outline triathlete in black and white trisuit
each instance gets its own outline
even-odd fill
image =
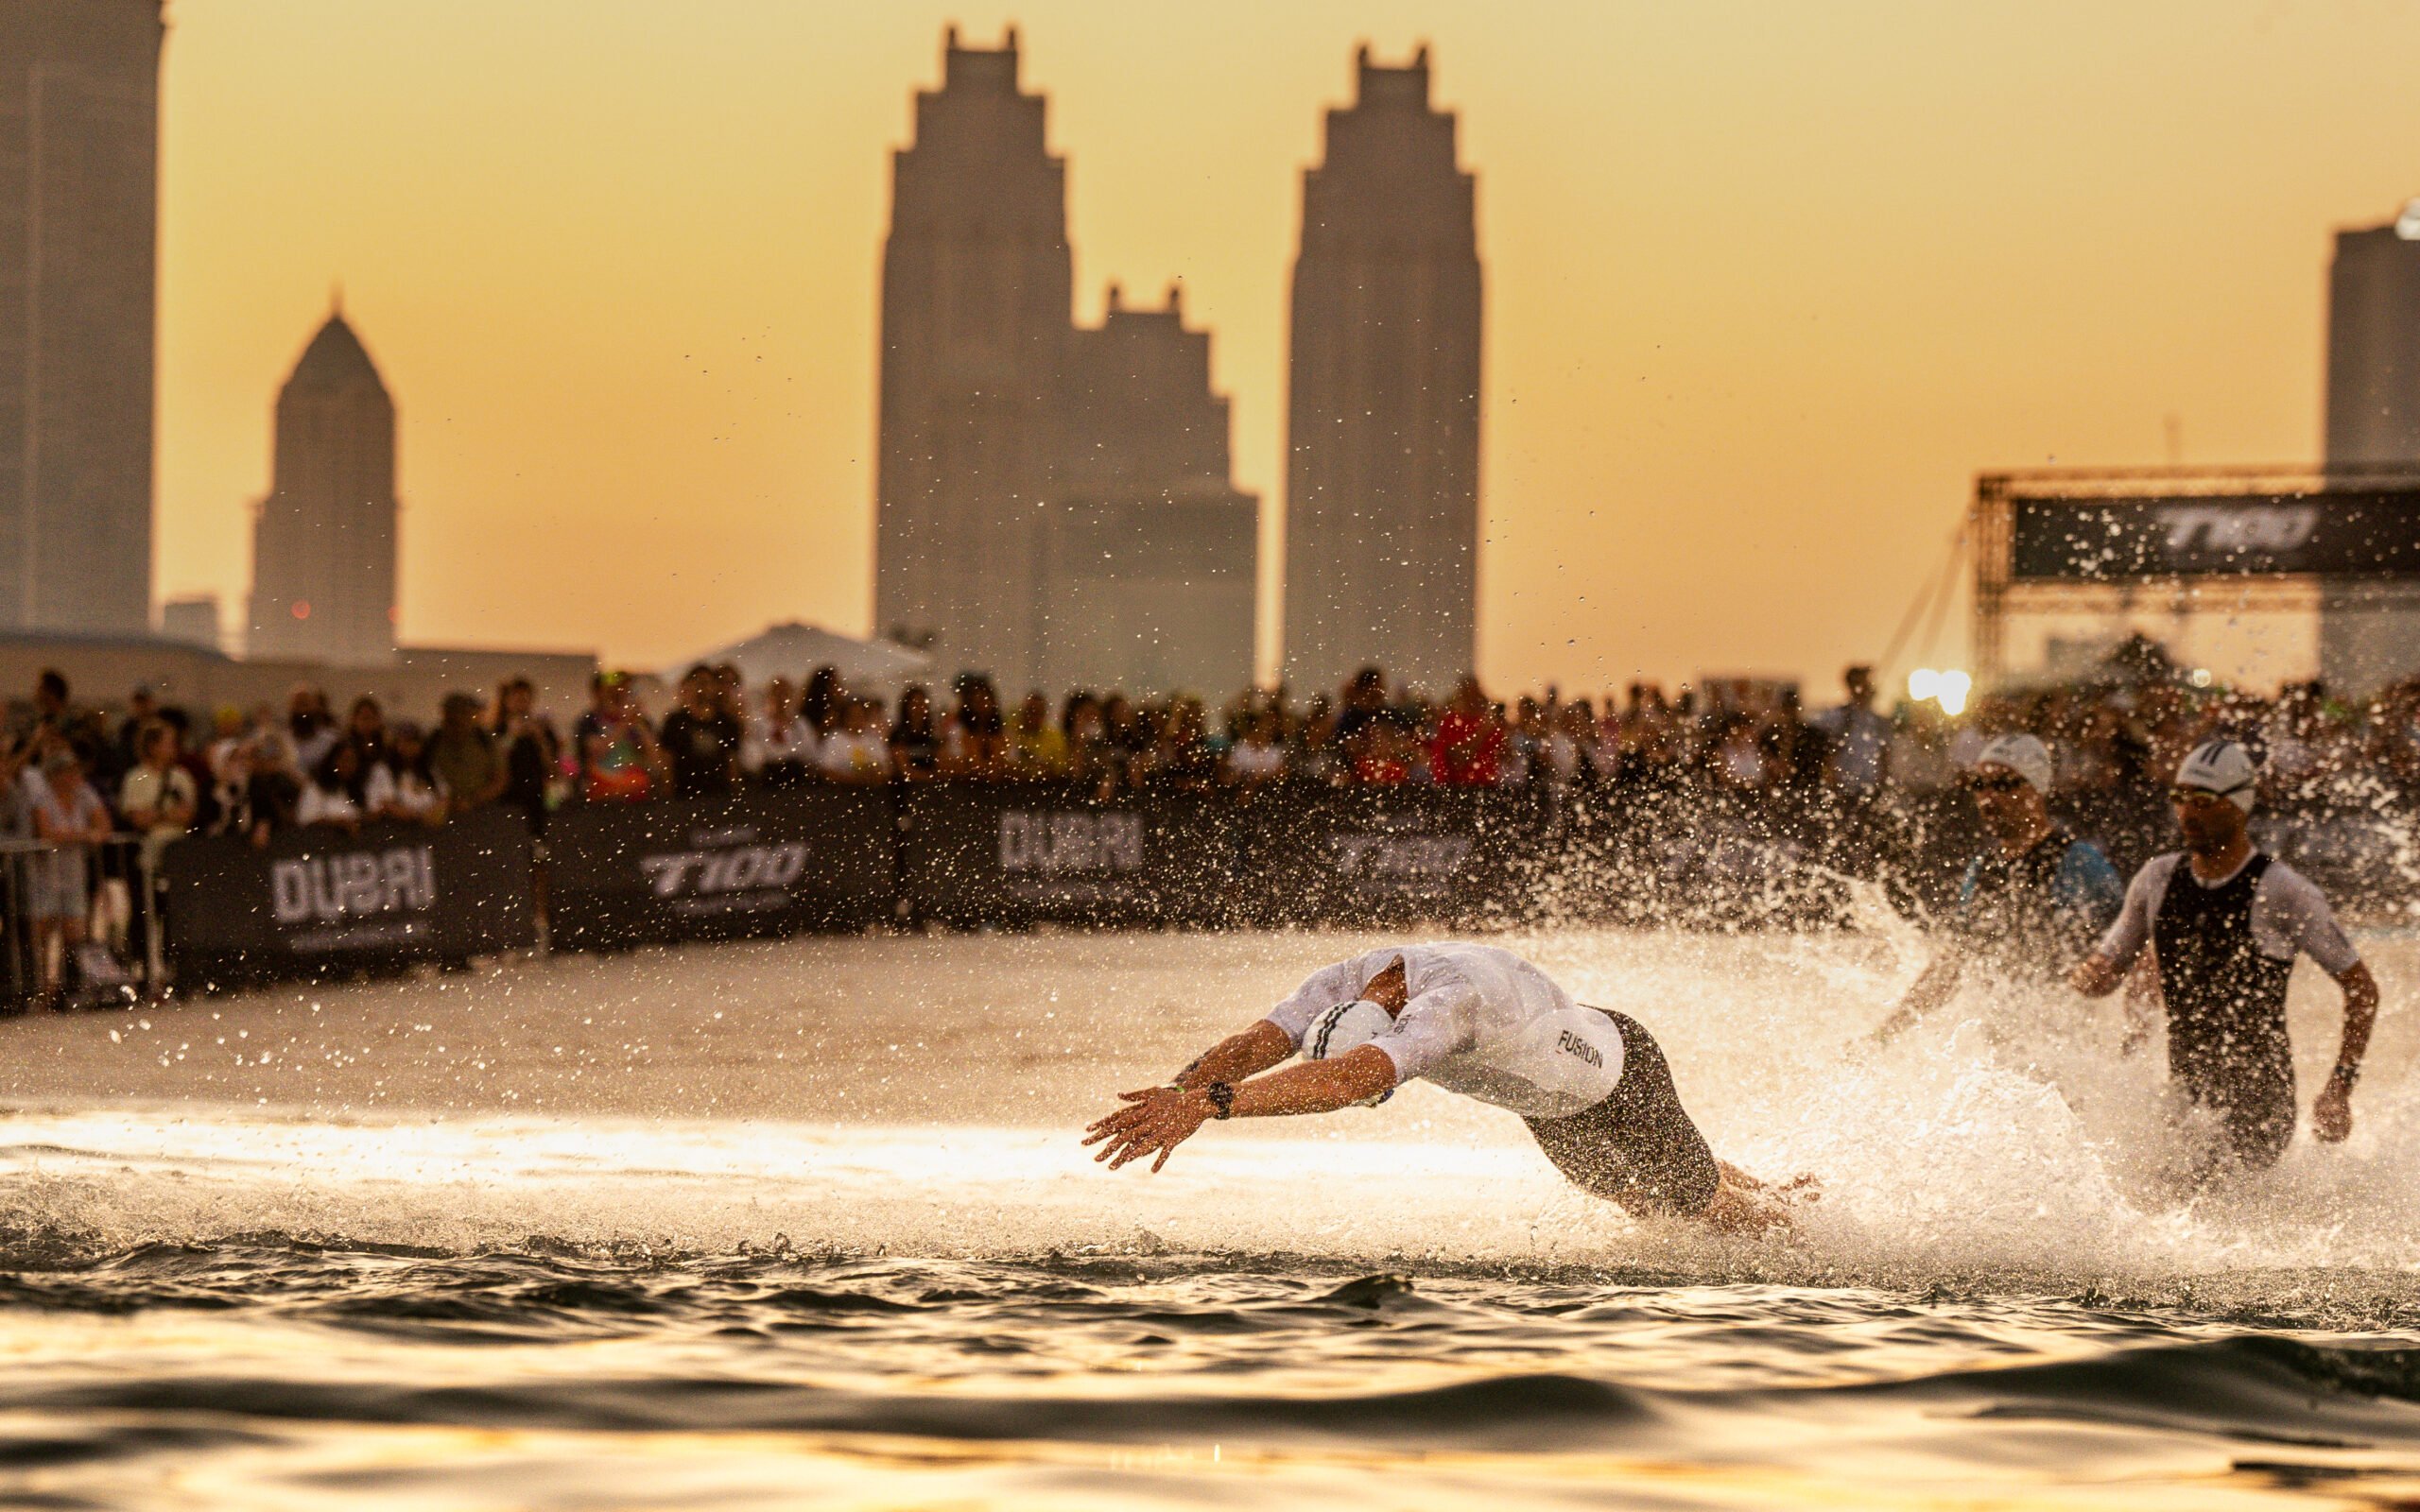
[[[1520,1115],[1550,1160],[1574,1183],[1634,1212],[1697,1216],[1725,1227],[1761,1228],[1778,1215],[1751,1195],[1761,1184],[1719,1163],[1680,1102],[1666,1058],[1645,1028],[1626,1016],[1577,1004],[1538,968],[1509,951],[1486,944],[1441,943],[1388,947],[1322,968],[1256,1024],[1206,1052],[1168,1087],[1125,1094],[1128,1106],[1091,1125],[1089,1139],[1113,1164],[1169,1151],[1208,1119],[1325,1111],[1387,1098],[1398,1085],[1417,1079],[1503,1108]],[[1264,1076],[1255,1075],[1299,1053],[1305,1063]]]
[[[2317,887],[2290,867],[2252,848],[2246,826],[2257,772],[2247,752],[2232,742],[2214,740],[2195,748],[2181,768],[2170,796],[2187,849],[2151,860],[2133,880],[2118,918],[2073,977],[2076,988],[2095,997],[2113,989],[2149,945],[2165,1010],[2171,1083],[2190,1103],[2216,1117],[2219,1139],[2196,1155],[2197,1175],[2227,1165],[2256,1169],[2273,1164],[2290,1141],[2299,1113],[2286,1007],[2289,980],[2296,955],[2307,955],[2337,980],[2345,993],[2346,1027],[2336,1068],[2314,1104],[2314,1129],[2323,1140],[2342,1141],[2351,1128],[2350,1096],[2368,1040],[2377,1001],[2377,985]]]
[[[2218,1114],[2235,1157],[2246,1165],[2272,1165],[2286,1147],[2298,1119],[2286,1007],[2289,980],[2296,954],[2307,955],[2330,976],[2342,976],[2362,962],[2318,887],[2286,864],[2255,850],[2229,874],[2208,882],[2194,874],[2183,851],[2161,855],[2147,863],[2129,886],[2125,904],[2095,953],[2121,971],[2132,966],[2147,943],[2152,947],[2166,1016],[2170,1075],[2192,1100]]]

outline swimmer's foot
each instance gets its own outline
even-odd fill
[[[1793,1230],[1795,1222],[1789,1209],[1791,1205],[1821,1200],[1821,1184],[1812,1175],[1803,1175],[1777,1188],[1727,1162],[1718,1161],[1721,1177],[1714,1198],[1701,1216],[1719,1232],[1756,1236],[1777,1229]]]

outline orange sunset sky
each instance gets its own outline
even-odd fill
[[[1012,20],[1068,169],[1080,316],[1096,319],[1109,280],[1148,300],[1177,277],[1234,406],[1237,479],[1265,499],[1264,551],[1278,539],[1288,284],[1303,168],[1318,157],[1322,109],[1348,101],[1357,42],[1392,62],[1425,39],[1478,188],[1488,293],[1479,670],[1502,691],[1555,680],[1574,691],[1716,669],[1799,674],[1829,697],[1841,661],[1876,654],[1941,562],[1979,468],[2165,461],[2173,414],[2187,463],[2312,459],[2319,442],[2325,278],[2332,228],[2386,221],[2420,186],[2420,7],[2399,0],[2105,0],[1608,3],[1033,0],[1010,11],[807,0],[173,1],[164,76],[158,583],[163,595],[216,590],[240,613],[275,391],[338,284],[401,408],[404,636],[418,643],[579,647],[653,667],[789,617],[870,627],[875,299],[891,149],[908,140],[911,90],[937,83],[945,24],[987,45]],[[1939,644],[1910,654],[1943,662],[1963,654],[1962,603]]]

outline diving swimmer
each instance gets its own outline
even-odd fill
[[[1263,1019],[1215,1045],[1163,1086],[1121,1093],[1123,1106],[1089,1125],[1084,1140],[1112,1169],[1150,1156],[1153,1172],[1206,1122],[1230,1118],[1304,1115],[1382,1102],[1402,1083],[1421,1079],[1521,1115],[1544,1153],[1573,1184],[1634,1214],[1670,1214],[1697,1218],[1720,1230],[1752,1232],[1789,1223],[1775,1190],[1716,1158],[1681,1104],[1668,1062],[1648,1030],[1625,1015],[1578,1005],[1536,966],[1498,946],[1434,942],[1379,949],[1322,969]],[[1272,1072],[1300,1051],[1305,1063]]]

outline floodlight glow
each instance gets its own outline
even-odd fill
[[[1952,716],[1962,714],[1967,703],[1973,681],[1968,674],[1961,670],[1944,670],[1939,674],[1935,697],[1945,713]]]
[[[2214,679],[2211,671],[2206,668],[2195,668],[2190,675],[2190,684],[2198,689],[2209,687]]]
[[[1972,686],[1972,679],[1966,672],[1953,669],[1914,668],[1909,673],[1908,687],[1910,698],[1919,701],[1934,700],[1945,714],[1956,716],[1964,711]]]

